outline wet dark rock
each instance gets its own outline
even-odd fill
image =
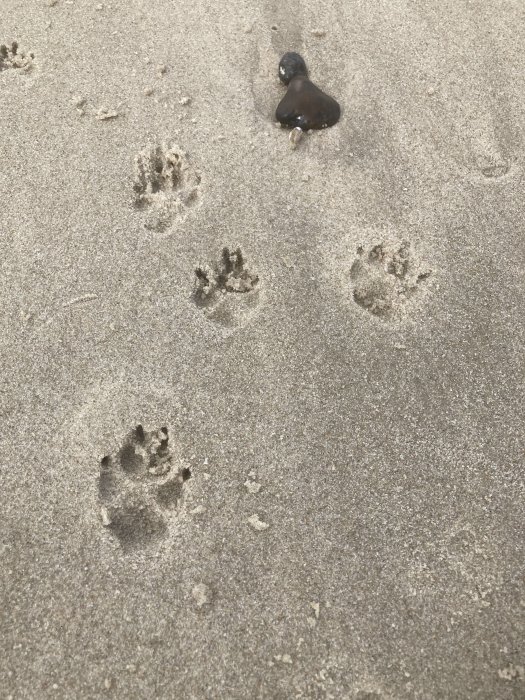
[[[287,93],[278,105],[276,112],[276,118],[282,125],[292,128],[300,127],[302,130],[321,129],[334,125],[340,118],[340,107],[337,101],[325,93],[309,80],[306,64],[301,56],[294,52],[287,52],[282,58],[279,64],[279,75],[281,82],[288,86]]]

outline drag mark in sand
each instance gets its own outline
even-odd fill
[[[138,425],[126,438],[121,447],[115,454],[106,456],[101,460],[98,487],[101,520],[104,527],[114,534],[125,552],[144,548],[158,543],[168,535],[169,519],[178,515],[181,509],[184,495],[185,483],[191,476],[191,470],[180,460],[176,461],[169,447],[168,429],[164,427],[150,432],[145,431],[142,425]]]
[[[136,209],[149,211],[144,225],[147,229],[162,233],[171,227],[177,218],[183,218],[188,211],[196,205],[200,197],[200,188],[201,178],[190,165],[187,155],[177,145],[167,146],[153,145],[140,152],[135,161],[134,204]]]
[[[413,297],[419,289],[422,282],[430,276],[431,272],[419,264],[410,245],[406,240],[399,245],[393,246],[383,243],[373,246],[367,254],[363,248],[358,248],[358,255],[353,264],[350,271],[350,278],[353,285],[353,298],[356,303],[374,315],[386,320],[390,319],[398,313],[409,299]]]
[[[233,326],[241,323],[247,312],[258,304],[258,291],[259,277],[245,266],[245,260],[240,248],[233,251],[224,247],[220,259],[213,266],[205,265],[197,267],[195,271],[195,288],[193,294],[193,299],[196,305],[204,310],[206,316],[212,320],[224,326]]]
[[[63,308],[66,308],[98,299],[98,295],[94,294],[88,294],[90,293],[77,297],[67,301],[62,304]]]

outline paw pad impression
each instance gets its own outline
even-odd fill
[[[191,470],[180,459],[176,461],[169,447],[168,429],[164,427],[150,432],[144,430],[143,425],[138,425],[125,439],[116,454],[106,456],[101,460],[98,484],[98,493],[102,523],[117,538],[124,551],[143,548],[160,541],[167,535],[170,520],[180,512],[184,497],[185,482],[191,477]]]
[[[245,311],[257,305],[257,299],[259,279],[258,275],[251,271],[246,266],[244,257],[239,247],[233,251],[225,247],[218,262],[211,266],[206,265],[195,268],[195,288],[193,294],[194,301],[197,306],[204,309],[208,317],[223,325],[236,325]]]
[[[145,227],[158,232],[162,232],[171,227],[176,219],[182,217],[198,202],[201,178],[191,166],[186,155],[176,146],[165,147],[158,145],[146,148],[138,155],[135,162],[134,204],[137,209],[149,211],[145,223]]]
[[[430,275],[430,270],[426,269],[419,264],[409,243],[405,241],[398,245],[392,245],[381,243],[374,246],[366,253],[363,248],[358,248],[358,256],[351,267],[350,278],[353,285],[353,297],[356,303],[374,315],[388,320],[402,310],[405,303],[417,293],[421,285]]]

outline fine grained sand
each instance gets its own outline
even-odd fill
[[[202,0],[1,0],[0,43],[18,41],[23,65],[0,70],[1,387],[1,581],[0,694],[1,698],[468,698],[504,699],[525,697],[523,434],[525,11],[522,0],[211,2]],[[272,113],[284,90],[276,77],[278,59],[286,49],[304,54],[313,80],[342,103],[343,118],[334,128],[305,137],[294,152]],[[252,292],[234,293],[220,280],[201,304],[195,295],[195,267],[213,271],[223,248],[241,249]],[[158,457],[164,426],[169,430],[169,454]]]

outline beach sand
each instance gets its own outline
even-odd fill
[[[0,131],[1,335],[0,697],[4,698],[351,699],[507,699],[525,697],[525,633],[523,449],[525,10],[522,0],[236,1],[222,5],[201,0],[2,0],[0,43],[19,42],[0,67],[2,126]],[[276,76],[279,59],[288,50],[303,54],[314,82],[340,102],[343,116],[335,127],[306,135],[294,150],[273,116],[285,89]],[[243,270],[248,290],[234,291]]]

